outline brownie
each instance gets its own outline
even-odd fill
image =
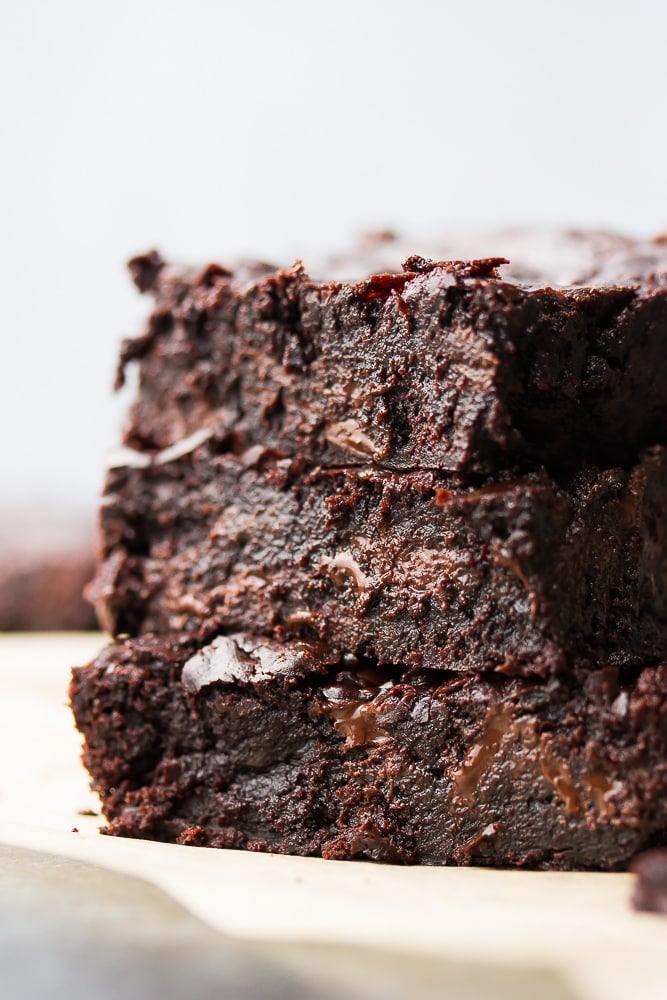
[[[88,592],[103,624],[117,639],[90,664],[73,671],[71,699],[88,769],[113,834],[186,844],[402,863],[509,865],[539,868],[623,869],[637,852],[667,846],[667,241],[641,241],[599,233],[514,233],[473,240],[451,237],[434,248],[378,233],[354,255],[282,269],[260,262],[178,269],[153,252],[129,262],[133,279],[156,300],[143,335],[124,343],[117,384],[131,363],[138,363],[138,392],[104,488],[99,523],[100,566]]]
[[[0,631],[67,630],[87,630],[97,628],[95,613],[90,603],[84,599],[83,590],[96,573],[92,525],[87,514],[61,513],[34,507],[21,511],[4,507],[0,513]]]
[[[477,239],[476,248],[491,247],[500,256],[458,261],[470,241],[451,238],[429,249],[435,260],[413,254],[420,245],[386,239],[350,258],[318,265],[312,278],[300,264],[284,269],[258,264],[181,269],[165,263],[155,251],[132,261],[129,268],[139,289],[155,296],[155,305],[142,335],[124,344],[119,380],[129,362],[139,361],[139,393],[125,432],[126,443],[143,451],[161,450],[210,426],[235,434],[241,449],[258,443],[326,465],[377,463],[389,469],[429,469],[486,473],[518,462],[575,468],[585,459],[600,465],[628,464],[643,446],[667,441],[667,241],[640,242],[601,234],[503,234]]]
[[[649,851],[641,855],[633,861],[631,868],[636,877],[632,897],[632,904],[636,909],[650,912],[659,913],[667,915],[667,849],[662,848]]]
[[[3,564],[0,570],[0,631],[89,630],[98,628],[94,609],[82,594],[96,571],[92,552],[64,552],[59,559],[50,554],[43,558],[17,558]]]
[[[643,848],[667,842],[667,666],[625,671],[610,666],[591,672],[574,661],[564,677],[543,679],[415,671],[333,656],[324,644],[298,641],[278,643],[242,635],[218,637],[203,649],[183,634],[142,637],[110,645],[90,665],[74,670],[70,694],[77,724],[85,738],[84,761],[101,796],[110,834],[188,844],[402,863],[504,865],[562,869],[617,869]]]
[[[459,476],[433,472],[392,473],[373,467],[303,471],[300,465],[257,446],[240,456],[224,451],[225,443],[210,438],[185,454],[169,451],[110,470],[101,511],[101,547],[104,560],[92,590],[101,622],[113,635],[185,631],[201,641],[223,629],[249,630],[269,636],[319,638],[341,655],[349,653],[422,668],[547,674],[566,667],[571,654],[622,664],[657,662],[665,655],[667,630],[665,567],[667,563],[667,451],[651,448],[632,471],[586,469],[562,486],[543,472],[519,476],[508,473],[477,485]]]

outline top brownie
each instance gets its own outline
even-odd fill
[[[455,240],[433,247],[409,245],[430,256],[416,256],[387,233],[366,242],[357,255],[305,270],[301,263],[283,270],[259,263],[188,270],[168,265],[154,252],[129,262],[139,290],[154,294],[155,306],[142,336],[124,343],[118,382],[122,384],[126,364],[138,359],[140,389],[125,430],[125,443],[145,451],[165,450],[194,435],[229,434],[240,451],[260,442],[290,456],[299,453],[324,466],[376,463],[387,468],[486,473],[515,464],[545,464],[550,470],[570,469],[588,461],[602,466],[628,462],[642,447],[667,440],[667,239],[640,242],[599,233],[508,234]]]

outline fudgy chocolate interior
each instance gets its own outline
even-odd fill
[[[543,680],[375,667],[367,663],[336,661],[324,644],[272,642],[245,635],[220,636],[204,649],[182,635],[144,636],[108,647],[91,665],[74,671],[71,693],[77,724],[87,736],[84,759],[103,802],[110,833],[200,845],[401,862],[513,865],[555,868],[616,868],[664,835],[667,812],[664,769],[656,766],[667,750],[664,704],[667,693],[667,667],[622,672],[612,667],[591,671],[576,668],[565,678]]]

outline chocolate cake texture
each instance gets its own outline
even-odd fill
[[[257,263],[179,269],[152,252],[129,263],[136,285],[156,300],[143,334],[123,344],[118,384],[129,366],[138,366],[138,392],[105,484],[100,513],[99,567],[89,593],[114,640],[91,665],[74,669],[70,700],[84,740],[84,759],[113,834],[196,845],[406,863],[619,869],[640,851],[667,846],[667,242],[592,233],[512,234],[405,245],[390,234],[378,234],[351,256],[284,268]]]
[[[602,466],[628,462],[642,447],[667,439],[667,243],[571,233],[559,236],[556,263],[506,265],[517,241],[524,260],[533,260],[525,234],[479,238],[479,245],[505,247],[500,256],[464,261],[453,259],[462,241],[445,241],[432,249],[441,256],[427,260],[388,238],[356,258],[321,264],[322,278],[311,278],[301,264],[282,270],[265,265],[211,266],[195,271],[167,265],[155,251],[130,263],[138,288],[155,296],[155,306],[143,335],[124,344],[119,379],[130,361],[139,362],[140,391],[125,432],[126,443],[144,450],[162,450],[209,425],[235,433],[242,448],[262,444],[327,465],[375,462],[389,469],[427,469],[491,473],[518,460],[574,467],[584,458]],[[392,269],[373,274],[372,266]],[[341,273],[353,280],[334,280]]]
[[[621,663],[655,662],[667,639],[667,603],[664,584],[667,561],[667,526],[661,514],[667,507],[667,452],[660,448],[649,450],[632,471],[587,469],[562,487],[544,473],[497,478],[479,485],[455,476],[430,472],[396,474],[369,467],[304,471],[258,447],[240,456],[219,452],[219,443],[209,440],[187,454],[114,469],[109,473],[101,515],[101,548],[104,559],[93,589],[100,619],[113,634],[186,631],[203,640],[225,629],[250,629],[269,636],[309,636],[326,642],[336,654],[362,655],[378,661],[443,669],[545,674],[565,668],[572,653]]]
[[[108,647],[91,665],[74,671],[71,693],[77,723],[87,736],[84,760],[101,797],[111,833],[187,844],[403,863],[511,865],[553,868],[619,868],[634,854],[664,835],[667,819],[667,666],[624,674],[612,666],[590,672],[574,664],[567,676],[548,680],[374,668],[352,659],[336,660],[324,644],[294,641],[281,643],[246,636],[220,636],[203,649],[182,633],[126,640]]]

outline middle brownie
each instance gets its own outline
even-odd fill
[[[667,505],[667,450],[658,447],[646,452],[633,471],[587,469],[563,486],[542,472],[479,482],[434,472],[390,473],[369,467],[309,471],[259,446],[239,456],[224,451],[225,444],[210,438],[184,454],[170,448],[151,460],[137,453],[109,473],[101,515],[102,564],[92,591],[103,625],[116,635],[183,630],[201,639],[227,629],[248,629],[271,637],[316,636],[337,652],[425,668],[545,674],[563,669],[569,654],[619,665],[655,661],[665,654],[667,631],[667,530],[662,513]]]

